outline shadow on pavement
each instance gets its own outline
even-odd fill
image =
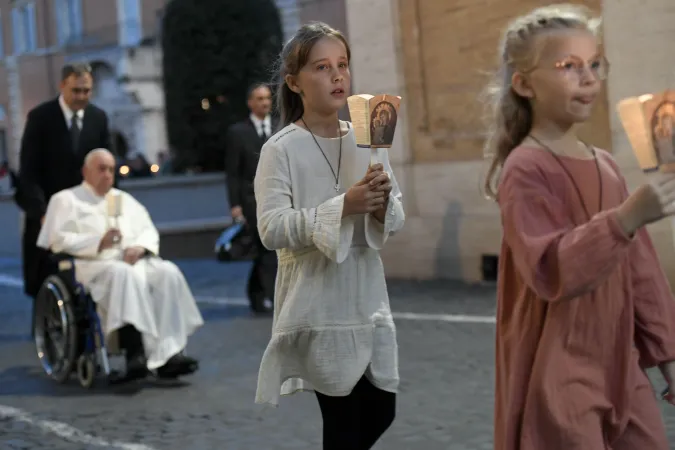
[[[10,368],[0,372],[0,396],[18,396],[87,397],[108,396],[112,395],[123,396],[133,396],[146,389],[179,389],[188,387],[192,384],[188,380],[162,381],[151,378],[123,384],[108,385],[104,378],[99,378],[89,390],[80,386],[74,375],[69,381],[63,384],[59,384],[49,379],[44,373],[40,367],[36,366],[21,366]]]

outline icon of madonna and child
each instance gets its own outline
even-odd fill
[[[381,101],[373,109],[370,122],[371,122],[371,141],[373,146],[386,147],[390,147],[393,142],[397,119],[397,110],[389,101]]]

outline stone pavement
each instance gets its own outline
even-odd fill
[[[206,325],[192,337],[188,350],[201,359],[202,369],[182,385],[163,385],[147,381],[124,387],[97,386],[86,392],[74,382],[63,386],[52,383],[40,372],[32,344],[27,334],[30,322],[28,304],[16,287],[6,286],[20,273],[15,265],[0,264],[0,313],[0,449],[87,449],[168,450],[189,448],[195,450],[320,449],[320,415],[315,399],[308,393],[283,398],[278,409],[261,407],[253,403],[258,365],[270,333],[270,318],[252,318],[245,306],[227,306],[222,298],[242,298],[247,266],[243,265],[219,265],[210,261],[180,263],[201,303]],[[487,450],[492,448],[493,350],[494,325],[489,323],[470,323],[466,317],[452,317],[447,315],[490,316],[494,314],[494,290],[489,287],[468,287],[460,284],[391,282],[389,286],[393,311],[410,313],[407,319],[397,319],[402,380],[395,423],[376,448],[382,450]],[[664,409],[671,442],[675,443],[675,409]]]

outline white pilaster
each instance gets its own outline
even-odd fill
[[[285,42],[289,40],[301,25],[300,16],[300,8],[298,4],[298,0],[275,0],[278,9],[280,13]]]
[[[405,91],[405,82],[399,45],[399,27],[398,6],[396,0],[345,0],[346,6],[348,31],[352,54],[351,68],[354,79],[352,93],[380,94],[384,93],[398,95],[403,98],[401,104],[394,142],[389,154],[392,164],[403,163],[410,159]]]

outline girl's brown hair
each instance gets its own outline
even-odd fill
[[[540,55],[535,44],[535,39],[544,33],[555,30],[575,29],[588,31],[594,34],[599,30],[600,20],[593,17],[590,10],[582,6],[566,4],[558,4],[536,9],[529,13],[512,21],[507,28],[502,38],[499,48],[499,67],[485,92],[489,109],[489,127],[484,153],[493,157],[487,173],[484,188],[488,197],[495,199],[497,195],[497,187],[500,170],[511,151],[525,139],[531,130],[533,119],[531,106],[528,99],[520,96],[512,89],[511,82],[513,76],[517,71],[524,72],[532,70],[538,62]]]
[[[277,96],[277,106],[280,116],[280,129],[300,119],[304,113],[304,108],[301,96],[290,89],[285,80],[287,75],[297,75],[308,62],[309,55],[314,45],[322,38],[328,37],[340,40],[345,46],[348,60],[351,59],[350,47],[344,35],[339,31],[322,22],[312,22],[302,26],[286,44],[282,50],[278,63]]]

